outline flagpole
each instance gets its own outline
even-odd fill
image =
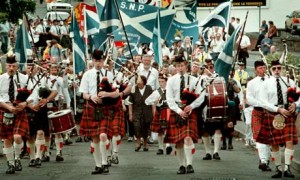
[[[73,83],[75,83],[76,74],[75,65],[75,52],[74,43],[75,45],[74,37],[75,39],[74,34],[74,24],[73,22],[76,21],[77,21],[77,20],[74,15],[74,12],[72,11],[72,23],[73,27],[72,28],[73,32],[72,43],[72,48],[73,46],[72,50],[73,64]],[[76,89],[77,88],[73,87],[73,94],[74,110],[74,115],[76,115],[77,114],[76,109],[77,109],[76,94]],[[73,19],[74,18],[76,19]]]
[[[230,0],[229,13],[228,11],[227,23],[226,27],[227,33],[228,35],[229,29],[229,22],[231,13],[231,9],[233,5],[232,4],[232,0]],[[227,40],[227,39],[226,38],[226,40]]]
[[[86,45],[85,51],[87,59],[89,59],[88,52],[88,38],[87,29],[86,14],[86,6],[85,4],[83,9],[84,13],[84,38]]]
[[[133,55],[131,49],[129,41],[126,30],[124,24],[120,11],[117,1],[118,0],[114,0],[115,7],[116,7],[119,18],[122,25],[122,28],[124,32],[126,38],[126,42],[127,42],[131,58],[132,59],[133,59]]]
[[[248,16],[249,11],[247,11],[245,19],[242,30],[238,44],[237,53],[236,51],[235,57],[232,63],[231,74],[230,76],[233,77],[235,66],[238,56],[239,53],[241,48],[240,49],[241,40],[242,42],[242,37],[244,33],[245,28]]]

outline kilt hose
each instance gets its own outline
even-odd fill
[[[108,120],[110,117],[110,110],[108,106],[100,105],[95,105],[93,102],[89,101],[88,103],[87,101],[84,107],[82,118],[80,125],[80,133],[81,135],[89,137],[98,136],[102,133],[109,134],[109,129],[110,121]],[[102,120],[96,121],[94,120],[93,115],[96,108],[101,108],[104,116]]]
[[[170,116],[169,123],[167,127],[166,134],[164,139],[164,143],[170,143],[175,144],[179,142],[184,140],[185,137],[190,137],[192,138],[194,143],[197,143],[198,141],[198,136],[197,117],[197,113],[196,111],[192,111],[192,112],[189,116],[186,124],[179,127],[177,123],[176,122],[176,116],[177,114],[173,111],[171,111]]]
[[[256,140],[257,140],[258,137],[260,133],[262,125],[264,115],[264,111],[263,110],[259,110],[253,109],[252,114],[251,122],[251,126],[253,134],[253,139]],[[263,140],[263,137],[261,137],[261,140]]]
[[[111,134],[110,135],[121,135],[119,136],[124,137],[126,132],[125,129],[125,117],[124,112],[121,104],[117,106],[111,106],[111,117],[109,118],[110,124],[110,130]],[[113,136],[109,136],[111,137]]]
[[[160,133],[164,133],[165,131],[165,129],[162,129],[159,123],[159,120],[167,120],[168,122],[168,118],[166,117],[167,115],[167,113],[162,113],[162,111],[164,111],[169,108],[164,108],[162,109],[158,109],[155,114],[153,121],[151,122],[150,129],[153,132]],[[170,109],[169,111],[171,111]]]
[[[29,130],[28,119],[27,115],[26,110],[24,110],[15,115],[15,119],[13,124],[11,125],[5,125],[3,122],[4,113],[6,112],[8,112],[3,109],[0,109],[0,138],[3,139],[9,139],[13,138],[13,135],[17,134],[22,136],[23,137],[28,138],[30,137]]]
[[[284,144],[288,141],[292,141],[294,145],[298,144],[298,137],[294,119],[294,116],[286,118],[285,119],[285,126],[282,130],[278,130],[273,127],[272,122],[274,118],[278,113],[273,113],[266,111],[264,111],[264,117],[263,121],[261,125],[261,128],[257,141],[258,142],[271,145],[286,145]]]

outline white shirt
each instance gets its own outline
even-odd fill
[[[35,31],[36,29],[36,32],[41,33],[46,32],[46,27],[44,25],[40,24],[36,27]]]
[[[166,89],[166,97],[169,108],[179,114],[183,110],[177,105],[179,104],[176,104],[181,102],[180,95],[180,88],[181,76],[180,74],[176,74],[168,79]],[[187,74],[184,74],[184,77],[185,87],[187,87],[188,79],[188,75],[190,78],[189,90],[193,90],[195,86],[197,78],[194,77]],[[205,94],[203,93],[192,103],[190,105],[192,108],[193,109],[201,105],[201,104],[204,100]]]
[[[241,48],[246,48],[250,46],[251,44],[249,37],[245,35],[244,36],[243,34],[242,39],[240,44]],[[237,41],[238,43],[239,41],[239,37]]]
[[[154,68],[150,67],[149,70],[145,70],[143,66],[144,65],[140,66],[139,65],[138,71],[138,75],[142,75],[146,77],[147,79],[147,85],[150,85],[153,91],[154,90],[155,90],[159,88],[159,84],[158,79],[159,74],[157,70]],[[150,75],[149,73],[150,71]]]
[[[97,70],[94,68],[85,72],[82,78],[79,89],[79,92],[84,93],[90,94],[92,96],[97,96],[97,86],[98,88],[97,79]],[[107,72],[107,76],[109,83],[113,83],[113,76],[111,72]],[[105,75],[106,70],[102,68],[101,70],[102,74],[101,73],[99,74],[101,83],[102,79]]]
[[[7,73],[3,73],[5,74],[0,75],[0,102],[7,103],[5,102],[9,102],[9,91],[10,77]],[[18,73],[19,78],[20,82],[20,87],[23,88],[26,84],[27,80],[27,76],[20,73]],[[17,83],[17,76],[16,73],[13,77],[14,85],[14,95],[16,99],[17,93],[17,88],[18,90]]]
[[[151,95],[145,100],[145,104],[148,105],[154,105],[161,97],[161,96],[158,90],[154,90],[156,91],[153,91]],[[157,107],[159,107],[163,105],[163,101],[162,103],[158,104],[160,103],[156,104]],[[160,88],[161,89],[162,89],[163,92],[164,90],[165,89]]]
[[[170,54],[171,54],[169,48],[165,46],[166,47],[162,47],[162,56],[166,56],[165,55],[169,57],[170,58],[171,57]]]
[[[61,26],[60,27],[60,33],[63,34],[69,34],[69,32],[67,31],[69,31],[67,26],[63,26],[65,25]]]
[[[261,100],[261,104],[263,108],[269,110],[267,111],[276,112],[278,111],[278,107],[276,106],[278,102],[277,93],[277,85],[276,78],[272,76],[268,79],[264,81],[266,82],[261,86],[259,93],[259,99]],[[284,104],[288,104],[287,99],[287,87],[284,83],[284,81],[287,85],[287,79],[286,77],[282,77],[282,80],[280,77],[280,83],[283,96],[283,100]],[[295,83],[294,81],[290,79],[289,81],[290,87],[295,87]],[[300,98],[297,102],[294,103],[297,105],[295,106],[300,107]]]
[[[260,90],[263,85],[264,81],[265,82],[266,78],[265,79],[263,82],[262,77],[256,76],[258,77],[256,77],[247,83],[246,97],[247,103],[248,105],[256,107],[261,107],[261,103],[259,98],[259,94]]]
[[[50,32],[54,34],[58,35],[62,34],[60,32],[60,30],[59,26],[52,25],[50,28]]]
[[[217,53],[223,52],[222,51],[225,43],[221,38],[220,40],[214,39],[216,40],[212,40],[210,46],[212,48],[212,52]]]

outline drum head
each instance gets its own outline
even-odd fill
[[[48,116],[50,118],[54,118],[59,117],[65,115],[72,112],[70,111],[72,110],[66,109],[68,110],[62,110],[55,112],[54,112]]]

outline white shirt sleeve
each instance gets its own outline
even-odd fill
[[[155,90],[155,92],[154,90],[150,96],[147,96],[149,97],[145,100],[145,104],[147,105],[151,105],[155,104],[160,97],[160,95],[158,91],[159,90]]]

